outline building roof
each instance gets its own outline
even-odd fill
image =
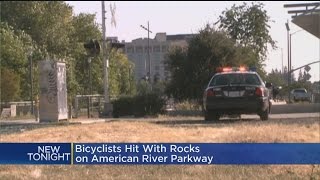
[[[197,34],[179,34],[175,35],[167,35],[167,39],[168,41],[181,40],[189,40],[195,36]]]

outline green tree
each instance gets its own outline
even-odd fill
[[[113,48],[110,52],[109,57],[110,68],[109,69],[109,92],[111,96],[128,95],[132,95],[135,93],[136,89],[133,71],[134,65],[128,60],[127,56],[118,50],[114,49]]]
[[[35,58],[38,54],[36,53],[37,48],[32,41],[31,37],[27,34],[19,30],[15,30],[5,22],[1,22],[0,27],[0,51],[1,67],[9,69],[15,72],[13,72],[21,81],[16,82],[21,84],[17,87],[21,88],[18,92],[19,92],[18,97],[20,98],[15,97],[15,99],[29,99],[30,95],[30,91],[29,91],[31,83],[30,82],[29,70],[30,68],[30,58]],[[34,51],[34,53],[30,53]]]
[[[265,60],[267,55],[268,47],[269,46],[274,49],[276,48],[276,42],[272,38],[269,31],[270,27],[269,23],[271,22],[270,18],[267,14],[267,12],[264,8],[264,3],[253,3],[250,5],[244,2],[243,4],[238,6],[234,5],[229,9],[226,9],[219,18],[220,23],[219,28],[228,32],[229,36],[237,41],[237,43],[252,50],[253,50],[256,60],[256,64],[260,69],[261,73],[264,72],[262,68],[264,60]]]
[[[249,65],[252,60],[249,54],[245,54],[246,49],[237,46],[234,40],[228,37],[226,33],[222,31],[217,31],[213,28],[207,25],[200,33],[190,40],[188,49],[176,48],[169,52],[166,63],[170,71],[171,76],[171,80],[168,84],[166,90],[167,94],[179,100],[198,100],[202,99],[202,94],[205,87],[214,73],[217,67],[226,66],[238,66],[245,63]]]
[[[70,36],[73,43],[70,44],[71,50],[70,55],[70,59],[68,62],[68,66],[73,69],[66,75],[69,77],[68,82],[74,82],[70,84],[70,90],[75,94],[89,94],[89,71],[88,56],[84,47],[84,43],[86,43],[92,39],[101,39],[102,34],[101,33],[98,26],[95,22],[95,15],[91,14],[84,14],[82,13],[73,17],[72,21],[73,31]],[[91,66],[92,75],[93,93],[103,93],[103,76],[102,71],[103,63],[100,55],[97,57],[92,57]]]
[[[286,78],[287,76],[286,72],[285,74],[277,69],[272,69],[271,73],[270,73],[267,75],[266,80],[267,82],[271,82],[274,86],[282,86],[282,87],[286,86],[287,82]]]
[[[32,1],[28,2],[19,1],[15,2],[3,1],[1,4],[1,9],[0,13],[1,17],[1,57],[2,65],[15,71],[19,76],[21,80],[21,97],[24,99],[29,99],[30,80],[29,79],[29,60],[33,59],[35,94],[37,94],[38,78],[37,62],[43,60],[48,57],[54,61],[60,60],[66,62],[67,74],[67,83],[69,104],[76,94],[87,94],[89,91],[89,71],[88,56],[83,46],[88,40],[93,39],[101,40],[102,34],[98,24],[95,23],[95,15],[82,13],[78,15],[73,15],[73,8],[66,3],[61,1],[45,2]],[[133,66],[122,53],[117,52],[110,56],[109,83],[112,84],[110,91],[116,95],[134,93],[135,87],[133,76]],[[91,62],[93,93],[98,93],[103,94],[103,62],[101,54],[93,57]],[[113,82],[116,82],[113,88]]]
[[[185,88],[183,87],[186,87],[188,83],[188,79],[186,77],[188,76],[187,69],[187,54],[186,50],[181,48],[182,47],[177,47],[175,48],[170,50],[166,58],[166,62],[165,62],[170,72],[170,80],[166,87],[166,94],[180,100],[186,99],[188,96]]]
[[[1,1],[1,20],[6,22],[15,29],[18,29],[24,31],[32,37],[32,38],[42,50],[43,52],[47,51],[50,55],[60,57],[60,58],[65,57],[68,53],[70,41],[69,36],[72,31],[71,21],[72,19],[72,7],[64,2],[60,1],[48,1],[44,2],[36,1],[30,1],[26,2],[22,1],[15,2],[7,1]]]
[[[1,102],[7,102],[15,100],[19,100],[20,86],[20,78],[18,74],[11,70],[5,68],[1,68],[1,77],[0,81],[1,87],[0,92],[1,90]]]

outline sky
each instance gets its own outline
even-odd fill
[[[243,1],[160,1],[105,1],[106,11],[106,36],[117,36],[120,41],[124,40],[128,43],[134,39],[147,37],[147,31],[141,28],[140,25],[147,26],[147,22],[149,21],[151,33],[149,38],[154,38],[155,34],[159,32],[166,32],[167,35],[196,33],[208,23],[213,23],[217,21],[223,10],[230,8],[233,4],[240,5]],[[291,49],[292,53],[292,67],[296,68],[309,63],[320,60],[320,39],[303,30],[291,22],[291,15],[286,12],[293,9],[283,7],[284,4],[306,3],[303,1],[264,1],[265,9],[273,22],[270,23],[270,35],[277,43],[278,49],[274,50],[269,50],[267,59],[265,62],[267,72],[271,72],[271,70],[276,68],[280,69],[288,64],[287,47],[287,32],[285,24],[289,19],[290,33],[294,33],[292,37]],[[69,5],[73,6],[74,14],[87,13],[96,14],[96,22],[102,25],[101,1],[66,1]],[[309,72],[312,81],[320,81],[320,63],[310,65],[311,69]],[[111,18],[110,5],[116,6],[115,13],[115,18],[117,23],[117,27],[111,26]],[[297,79],[299,71],[295,71],[295,76]]]

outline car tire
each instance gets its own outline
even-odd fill
[[[220,117],[221,116],[216,113],[210,112],[208,112],[206,110],[205,115],[205,121],[218,121]]]
[[[268,120],[269,118],[269,108],[265,109],[267,110],[261,112],[259,115],[261,120]]]

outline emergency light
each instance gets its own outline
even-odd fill
[[[252,67],[248,68],[244,66],[239,66],[241,67],[220,67],[216,68],[216,72],[228,72],[237,71],[244,72],[249,71],[256,72],[256,67]]]

